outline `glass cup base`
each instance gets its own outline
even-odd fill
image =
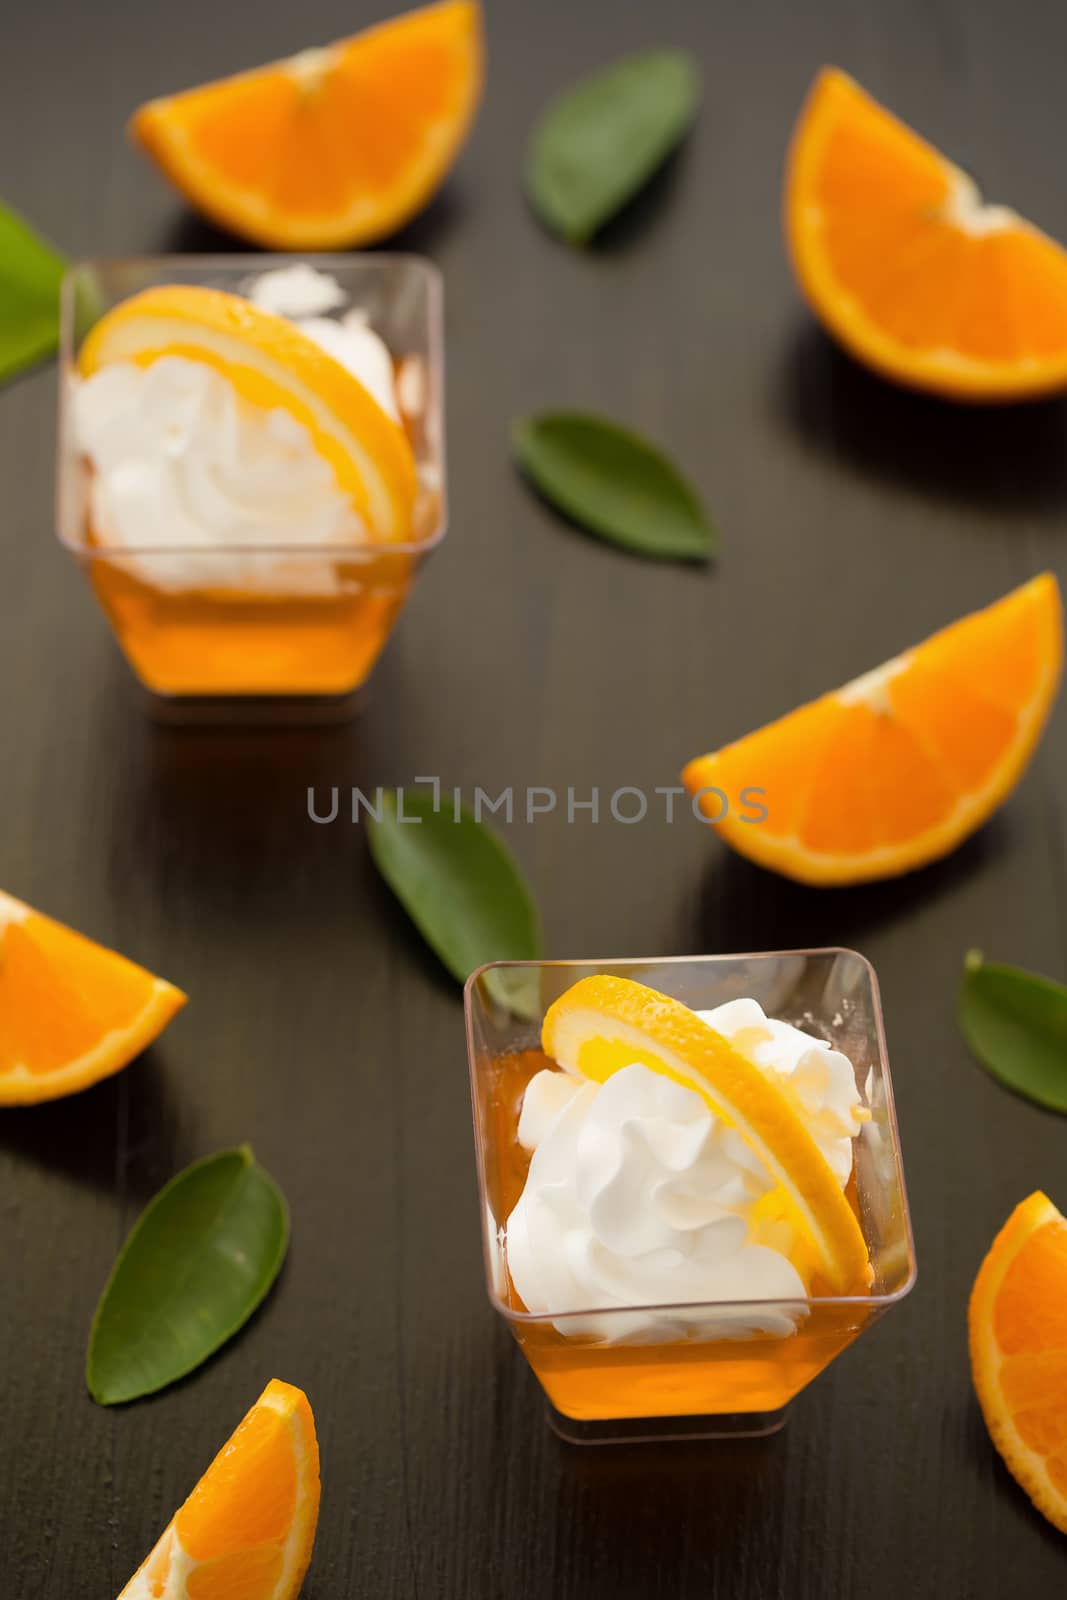
[[[446,469],[443,444],[442,290],[437,269],[422,257],[375,252],[313,257],[347,310],[364,318],[388,351],[401,427],[411,451],[410,508],[385,540],[362,525],[305,523],[300,510],[246,504],[232,544],[210,539],[211,528],[197,529],[191,544],[183,527],[124,528],[121,541],[97,517],[98,464],[85,449],[76,422],[80,353],[85,340],[110,312],[147,290],[212,291],[247,297],[264,274],[288,265],[308,270],[305,259],[266,252],[232,256],[179,256],[83,262],[70,268],[63,285],[57,467],[57,533],[78,564],[135,676],[166,703],[148,702],[161,722],[271,724],[341,722],[355,709],[348,690],[365,682],[390,638],[423,564],[446,530]]]
[[[368,690],[364,686],[344,694],[313,696],[309,695],[169,696],[159,694],[138,683],[138,697],[145,713],[154,722],[169,726],[245,726],[334,725],[352,720],[365,708]]]
[[[567,1443],[585,1445],[631,1444],[692,1440],[718,1440],[767,1437],[781,1430],[788,1418],[789,1406],[770,1412],[731,1413],[708,1415],[600,1419],[589,1421],[576,1419],[562,1413],[546,1399],[545,1408],[546,1419],[553,1432]]]

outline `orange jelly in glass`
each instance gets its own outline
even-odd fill
[[[77,449],[71,415],[71,384],[80,345],[97,319],[133,294],[158,285],[198,285],[243,295],[261,274],[284,267],[287,258],[270,256],[164,258],[79,264],[64,285],[61,352],[66,379],[61,390],[57,507],[60,539],[79,561],[130,665],[147,690],[161,697],[306,697],[341,701],[364,683],[384,647],[423,561],[444,536],[446,521],[443,440],[443,369],[440,283],[434,267],[416,256],[316,257],[315,265],[341,288],[347,305],[362,312],[389,349],[398,381],[406,372],[418,381],[397,386],[400,418],[415,460],[419,484],[410,537],[402,541],[316,544],[313,539],[183,548],[161,542],[148,527],[139,546],[109,544],[92,525],[89,509],[92,467]]]
[[[377,660],[408,594],[418,557],[412,552],[380,549],[355,550],[350,558],[301,551],[298,559],[307,573],[321,572],[323,594],[258,593],[253,579],[247,589],[206,584],[174,589],[151,582],[152,552],[128,559],[99,548],[90,531],[83,559],[91,586],[131,667],[144,685],[155,694],[168,697],[247,696],[343,696],[362,686]],[[239,556],[246,571],[260,559],[256,552]]]
[[[876,984],[868,964],[852,951],[830,950],[637,962],[497,964],[474,974],[467,987],[467,1025],[489,1296],[541,1382],[552,1427],[573,1442],[768,1433],[782,1425],[789,1403],[833,1358],[911,1288],[915,1275],[914,1255]],[[532,1315],[518,1293],[508,1265],[507,1229],[526,1184],[532,1154],[519,1141],[519,1121],[527,1086],[536,1074],[555,1065],[539,1048],[540,1024],[551,1003],[582,977],[605,974],[627,977],[702,1011],[747,994],[759,1000],[766,1014],[795,1023],[849,1057],[869,1115],[854,1140],[853,1172],[844,1194],[862,1230],[874,1277],[868,1293],[847,1295],[813,1293],[782,1300],[607,1305],[598,1299],[594,1313],[546,1310]]]

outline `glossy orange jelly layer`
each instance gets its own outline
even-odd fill
[[[808,1315],[788,1337],[755,1333],[742,1339],[688,1340],[656,1345],[612,1345],[565,1337],[548,1321],[511,1321],[512,1331],[556,1409],[579,1421],[774,1412],[782,1408],[870,1323],[877,1308],[812,1299]],[[553,1064],[538,1050],[499,1057],[493,1064],[483,1111],[487,1124],[487,1186],[492,1211],[499,1223],[509,1216],[524,1187],[530,1156],[518,1143],[517,1130],[524,1089],[535,1072]],[[518,1314],[526,1310],[508,1277],[508,1305]]]
[[[327,576],[336,579],[336,593],[293,595],[202,589],[177,590],[154,586],[128,565],[100,555],[88,563],[91,584],[135,673],[150,690],[166,696],[237,695],[344,695],[364,683],[383,648],[410,586],[414,558],[385,555],[365,562],[330,561]]]

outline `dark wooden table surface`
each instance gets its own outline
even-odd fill
[[[376,880],[360,828],[308,822],[307,786],[406,781],[421,773],[472,786],[670,784],[686,757],[743,733],[1049,566],[1067,579],[1067,405],[971,414],[890,391],[832,351],[796,300],[779,239],[782,152],[803,90],[819,63],[836,60],[975,172],[990,192],[1067,239],[1063,93],[1067,9],[1008,0],[816,0],[710,4],[697,0],[490,0],[491,79],[477,135],[445,193],[400,241],[440,262],[447,284],[452,531],[404,618],[359,720],[342,728],[220,731],[157,726],[146,717],[80,577],[52,541],[54,370],[37,373],[0,394],[0,884],[162,972],[191,993],[189,1009],[136,1067],[77,1099],[0,1118],[0,1591],[6,1600],[109,1600],[269,1376],[306,1386],[320,1425],[325,1496],[307,1600],[477,1600],[1041,1596],[1063,1593],[1066,1550],[997,1463],[970,1393],[965,1302],[980,1257],[1012,1205],[1039,1183],[1067,1203],[1067,1124],[1001,1092],[970,1060],[953,1023],[954,988],[968,946],[1063,977],[1067,955],[1067,710],[1061,705],[1028,778],[995,822],[949,861],[892,886],[807,892],[736,861],[693,821],[568,826],[559,816],[509,830],[543,905],[549,954],[622,956],[850,943],[874,961],[883,989],[920,1263],[919,1288],[802,1396],[783,1435],[765,1443],[584,1451],[561,1445],[545,1427],[536,1386],[484,1299],[459,997]],[[383,13],[382,4],[32,0],[5,18],[0,193],[73,254],[222,248],[122,142],[122,121],[138,100],[338,35]],[[281,1284],[247,1331],[189,1383],[120,1413],[92,1405],[81,1378],[89,1316],[118,1244],[145,1200],[186,1161],[248,1139],[290,1197],[295,1238]],[[610,54],[659,43],[688,44],[704,63],[706,107],[686,153],[595,253],[577,257],[541,235],[517,181],[528,124],[552,90]],[[529,408],[557,404],[608,409],[669,443],[705,491],[723,531],[723,559],[709,571],[641,564],[564,528],[522,488],[508,462],[507,421]]]

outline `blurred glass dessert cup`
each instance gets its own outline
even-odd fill
[[[441,287],[436,268],[418,256],[356,255],[301,260],[277,256],[183,257],[86,262],[71,268],[63,288],[57,510],[59,538],[82,566],[134,673],[153,695],[181,702],[276,699],[292,708],[302,701],[347,706],[374,666],[425,558],[446,530]],[[200,303],[230,316],[229,324],[199,325]],[[296,333],[297,371],[287,367]]]
[[[916,1267],[877,985],[870,965],[854,951],[828,950],[641,961],[496,963],[474,972],[466,988],[466,1019],[488,1292],[544,1388],[551,1425],[574,1442],[764,1434],[782,1426],[790,1400],[915,1283]]]

